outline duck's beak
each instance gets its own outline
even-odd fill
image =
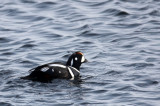
[[[86,58],[85,61],[83,63],[89,62],[88,61]]]

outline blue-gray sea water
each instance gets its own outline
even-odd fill
[[[160,0],[1,0],[0,3],[0,106],[55,106],[66,106],[68,105],[77,106],[81,105],[94,106],[100,105],[105,106],[159,106],[160,102]],[[29,74],[28,70],[39,65],[52,62],[66,62],[70,54],[76,51],[82,51],[89,62],[81,66],[81,78],[82,82],[67,80],[56,79],[49,83],[34,82],[20,79],[21,77]]]

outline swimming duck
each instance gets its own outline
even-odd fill
[[[23,77],[20,78],[25,79],[31,80],[35,81],[46,82],[52,81],[51,80],[59,78],[60,79],[69,79],[73,80],[77,78],[79,78],[80,74],[80,68],[81,64],[87,62],[87,60],[84,56],[82,52],[76,52],[71,55],[66,63],[66,64],[61,63],[59,62],[55,62],[42,65],[36,67],[28,71],[32,72],[27,76]]]

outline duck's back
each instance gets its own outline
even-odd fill
[[[69,67],[61,63],[50,63],[48,64],[42,65],[37,67],[33,69],[31,69],[31,71],[30,75],[27,76],[22,78],[23,79],[27,79],[31,80],[36,81],[46,82],[47,80],[47,82],[52,80],[53,79],[59,78],[64,79],[62,78],[69,79],[72,77],[69,72],[68,68]]]

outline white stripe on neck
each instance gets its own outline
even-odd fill
[[[74,67],[68,66],[72,68],[79,73],[80,73],[80,71]]]
[[[71,69],[70,68],[69,66],[68,68],[69,72],[72,78],[69,80],[73,80],[74,79],[74,75]]]

